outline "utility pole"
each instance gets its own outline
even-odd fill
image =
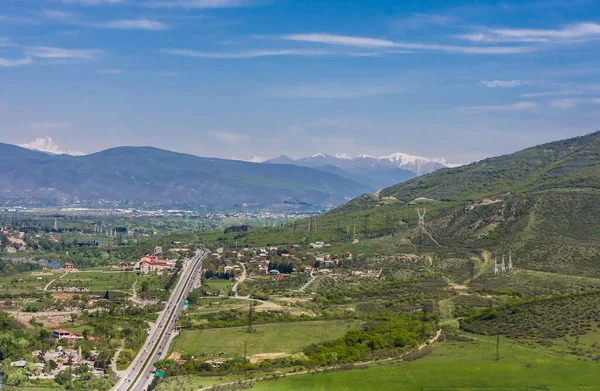
[[[498,333],[497,337],[496,346],[496,361],[499,361],[500,359],[500,336]]]
[[[254,303],[252,300],[249,306],[248,321],[248,327],[247,331],[248,333],[252,333],[253,331],[253,315],[254,309],[253,305]]]

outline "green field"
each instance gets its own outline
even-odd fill
[[[68,273],[63,279],[58,279],[52,284],[51,288],[62,287],[78,287],[89,288],[90,292],[98,294],[103,293],[107,290],[119,290],[129,293],[133,284],[138,278],[136,272],[113,271],[91,270],[75,272]]]
[[[264,353],[295,353],[305,347],[317,342],[340,338],[350,329],[360,327],[360,322],[342,321],[311,321],[307,322],[281,323],[255,325],[253,334],[249,334],[246,327],[183,331],[180,336],[176,339],[173,350],[185,354],[190,354],[195,356],[225,353],[223,357],[227,358],[243,356],[246,343],[249,356]]]
[[[229,280],[223,279],[210,279],[205,281],[208,288],[210,288],[210,290],[219,290],[221,295],[222,294],[226,294],[230,291],[234,284]]]
[[[6,276],[0,276],[0,293],[8,293],[12,294],[21,293],[26,293],[42,291],[46,284],[61,275],[48,272],[48,275],[35,275],[29,271]],[[20,278],[24,282],[17,282]],[[37,271],[34,273],[42,273],[41,271]]]
[[[568,360],[555,356],[548,355],[543,348],[530,349],[502,340],[500,350],[502,360],[495,362],[495,339],[491,337],[478,337],[480,340],[472,342],[450,342],[437,344],[429,356],[414,361],[373,365],[367,369],[338,372],[325,374],[292,376],[273,381],[257,383],[252,389],[256,391],[275,390],[279,391],[328,390],[360,391],[367,390],[385,391],[389,390],[416,391],[531,391],[535,390],[558,391],[591,391],[600,389],[600,366],[596,363]]]

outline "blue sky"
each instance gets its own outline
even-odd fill
[[[49,135],[66,150],[92,152],[120,145],[149,145],[198,155],[231,158],[274,157],[283,153],[295,158],[319,152],[380,155],[402,152],[461,163],[510,152],[539,143],[597,131],[600,117],[600,2],[580,0],[512,1],[264,0],[0,0],[0,141],[19,144]]]

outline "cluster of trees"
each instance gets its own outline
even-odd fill
[[[214,279],[212,278],[229,280],[235,277],[235,273],[233,271],[221,272],[215,272],[211,269],[209,269],[204,273],[204,277],[207,279]]]
[[[168,291],[174,286],[177,281],[178,278],[183,267],[183,261],[179,260],[178,259],[175,266],[175,270],[171,277],[165,286],[165,290]]]
[[[232,310],[206,314],[199,315],[199,314],[188,315],[183,318],[181,322],[184,328],[196,329],[207,328],[216,328],[227,327],[244,326],[248,324],[248,311]],[[258,312],[254,311],[253,318],[253,324],[266,323],[302,321],[320,319],[320,317],[311,317],[307,315],[295,316],[283,311],[264,311]]]
[[[270,261],[268,266],[268,270],[277,270],[281,273],[287,274],[291,274],[293,271],[294,267],[292,263],[277,262],[271,261]]]
[[[434,315],[414,314],[391,315],[373,321],[366,326],[364,330],[349,330],[343,338],[313,345],[307,348],[304,352],[310,361],[316,365],[327,365],[360,361],[374,358],[376,352],[386,350],[385,355],[395,355],[417,347],[432,334],[437,319]]]
[[[23,272],[27,272],[41,269],[41,266],[36,263],[26,262],[20,262],[16,263],[11,261],[0,259],[0,276],[8,276],[19,273]]]
[[[248,225],[241,225],[239,226],[232,226],[225,229],[224,232],[225,234],[233,232],[247,232],[249,227]]]

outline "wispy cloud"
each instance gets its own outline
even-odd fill
[[[103,74],[108,75],[120,75],[122,72],[122,70],[118,69],[104,69],[106,70],[101,70],[97,72]]]
[[[347,86],[321,84],[310,86],[282,86],[273,88],[273,93],[277,96],[295,98],[318,99],[349,99],[367,97],[386,95],[392,94],[400,92],[399,88],[395,88],[388,86]]]
[[[166,54],[188,57],[204,58],[227,59],[245,59],[261,57],[284,56],[320,56],[332,54],[331,52],[323,50],[282,49],[280,50],[259,50],[235,52],[207,52],[182,49],[163,49],[162,52]]]
[[[600,84],[586,84],[582,85],[571,85],[565,86],[565,89],[554,91],[548,91],[525,93],[520,95],[521,97],[526,98],[540,98],[551,97],[570,96],[587,95],[592,94],[596,94],[600,93]]]
[[[168,30],[169,26],[162,22],[146,19],[125,19],[111,20],[103,22],[88,21],[78,18],[73,14],[62,11],[54,10],[44,10],[42,13],[46,18],[77,26],[86,27],[103,28],[121,30],[138,30],[159,31]]]
[[[144,19],[132,20],[122,19],[124,20],[114,20],[103,23],[94,24],[93,26],[106,28],[110,29],[131,30],[142,30],[157,31],[161,31],[169,29],[169,26],[161,22]]]
[[[71,49],[51,47],[41,47],[28,47],[26,50],[27,55],[38,58],[51,59],[84,59],[88,60],[97,58],[103,54],[103,51],[94,49]]]
[[[223,131],[219,131],[215,133],[215,137],[220,141],[226,144],[237,144],[246,141],[248,138],[248,136],[244,134],[234,133]]]
[[[146,6],[158,8],[175,8],[198,9],[234,8],[251,6],[254,2],[246,0],[156,0],[145,3]]]
[[[450,53],[477,54],[507,54],[526,53],[535,50],[533,47],[527,46],[462,46],[399,42],[383,39],[364,37],[338,35],[325,33],[311,33],[307,34],[299,34],[283,35],[278,38],[291,41],[314,43],[330,45],[355,47],[375,49],[404,49],[413,50],[440,51]]]
[[[480,84],[486,87],[491,88],[512,88],[527,85],[532,85],[534,81],[524,80],[493,80],[489,81],[481,81]]]
[[[67,21],[73,18],[73,14],[66,12],[58,10],[43,10],[41,14],[47,18],[62,21]]]
[[[103,5],[112,4],[123,3],[126,1],[124,0],[62,0],[62,3],[66,4],[87,5]]]
[[[550,106],[554,108],[562,109],[564,110],[573,108],[581,104],[600,104],[600,98],[593,98],[585,99],[567,99],[553,100],[549,102]]]
[[[456,35],[457,38],[479,43],[510,42],[532,43],[555,42],[565,42],[594,40],[600,38],[600,24],[584,22],[566,25],[558,29],[540,29],[518,28],[486,28],[481,31],[473,33]]]
[[[514,103],[505,105],[498,105],[476,106],[469,106],[461,107],[459,108],[465,110],[482,111],[529,111],[538,108],[538,103],[530,101],[522,101]]]
[[[0,67],[17,67],[29,64],[31,63],[31,59],[30,58],[18,59],[17,60],[0,58]]]

